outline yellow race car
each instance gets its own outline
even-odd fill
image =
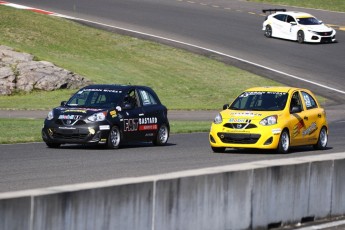
[[[216,115],[210,130],[209,139],[211,147],[214,152],[224,152],[226,148],[245,148],[274,149],[281,153],[288,153],[290,146],[313,145],[315,149],[325,149],[328,141],[328,125],[325,110],[321,108],[313,93],[306,89],[287,87],[254,87],[246,90],[237,97],[231,105],[227,104],[223,106],[223,111]]]

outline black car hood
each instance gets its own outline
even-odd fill
[[[109,109],[99,108],[94,108],[76,107],[68,107],[64,106],[62,107],[58,107],[54,109],[54,117],[58,119],[62,119],[61,116],[65,116],[67,117],[63,119],[72,119],[74,118],[69,118],[66,116],[72,115],[76,115],[81,116],[77,119],[88,117],[96,113],[104,111],[106,111]]]

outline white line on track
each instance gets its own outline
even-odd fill
[[[128,29],[111,25],[93,21],[61,14],[53,13],[49,15],[80,21],[111,28],[142,35],[149,37],[154,38],[179,44],[195,48],[216,54],[222,56],[237,60],[242,62],[274,72],[284,75],[288,77],[302,81],[333,91],[340,93],[345,95],[345,91],[340,90],[332,87],[326,86],[322,84],[293,75],[262,65],[243,59],[214,50],[184,42],[155,35],[138,31]],[[1,4],[21,9],[39,10],[41,9],[32,8],[15,4],[0,1],[0,5]]]
[[[331,223],[327,223],[313,226],[308,227],[298,228],[298,230],[314,230],[327,229],[333,227],[339,226],[341,225],[345,225],[345,220],[340,220],[342,221],[335,221]]]

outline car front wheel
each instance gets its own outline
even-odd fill
[[[304,32],[302,31],[298,31],[297,35],[297,39],[298,43],[303,43],[304,41]]]
[[[110,131],[107,144],[107,147],[111,149],[118,149],[120,145],[121,140],[121,136],[119,128],[117,126],[113,126]]]
[[[317,144],[313,145],[314,149],[321,150],[326,149],[328,141],[328,137],[326,128],[325,127],[321,127],[323,128],[320,130],[318,141]]]
[[[265,29],[265,36],[269,38],[273,37],[272,36],[272,27],[269,25],[267,25]]]
[[[288,153],[289,149],[290,143],[289,135],[287,130],[283,130],[283,132],[282,132],[279,140],[278,149],[277,148],[278,153],[282,153],[284,154]]]
[[[166,144],[168,140],[169,136],[169,130],[167,126],[168,125],[162,124],[159,129],[156,137],[154,141],[153,142],[154,145],[161,146]]]

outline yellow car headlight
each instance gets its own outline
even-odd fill
[[[222,122],[222,117],[220,113],[218,113],[214,119],[214,123],[217,124],[223,123]]]
[[[260,121],[260,124],[264,126],[274,125],[277,124],[277,115],[271,115],[273,116],[269,116],[265,118]]]

